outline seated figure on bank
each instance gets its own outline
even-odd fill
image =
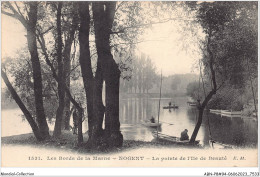
[[[188,140],[189,140],[188,131],[186,128],[185,130],[181,132],[181,136],[180,139],[181,141]]]
[[[150,123],[155,123],[155,118],[152,116],[150,120],[152,122]]]

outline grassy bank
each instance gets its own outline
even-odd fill
[[[118,152],[135,149],[147,147],[156,148],[156,147],[163,148],[163,147],[167,148],[171,147],[172,148],[191,148],[190,146],[186,147],[187,146],[175,145],[171,144],[168,142],[160,142],[154,141],[150,142],[140,141],[128,140],[124,140],[123,145],[122,147],[118,148],[108,149],[110,148],[102,149],[88,149],[86,146],[86,142],[88,138],[87,134],[84,134],[83,139],[84,137],[84,141],[85,142],[80,145],[77,144],[77,135],[73,135],[72,132],[68,131],[63,131],[61,136],[58,140],[52,137],[49,139],[41,142],[37,141],[32,133],[19,135],[10,136],[6,137],[2,137],[1,140],[2,145],[30,145],[38,148],[51,148],[69,150],[74,150],[81,153],[99,153]],[[194,148],[200,148],[198,147],[191,147]]]

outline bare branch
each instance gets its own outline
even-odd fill
[[[161,20],[163,21],[154,22],[143,24],[141,24],[133,26],[126,27],[122,29],[121,29],[118,31],[111,31],[110,35],[111,34],[113,34],[124,33],[125,31],[126,30],[134,28],[141,28],[148,27],[155,24],[167,23],[167,22],[176,20],[183,21],[193,21],[196,19],[190,19],[174,18],[169,18],[165,19]]]
[[[126,43],[128,42],[124,43],[120,43],[112,45],[111,47],[115,47],[119,45],[130,45],[137,44],[145,42],[158,41],[162,41],[160,40],[146,40],[142,41],[132,42]]]
[[[19,7],[16,2],[14,2],[18,11],[18,13],[24,20],[25,22],[26,20],[22,13],[21,12]]]
[[[125,30],[121,29],[123,30],[115,31],[116,32],[111,31],[110,34],[120,34],[125,32]]]
[[[14,18],[20,21],[27,30],[27,20],[21,15],[17,12],[10,2],[7,1],[6,4],[7,2],[8,7],[13,13],[13,14],[2,10],[2,13],[9,16]]]
[[[28,15],[29,13],[28,6],[25,6],[25,10],[27,13]],[[27,19],[25,20],[29,20],[27,16],[25,18]]]
[[[50,67],[53,74],[53,76],[56,80],[58,79],[55,68],[53,66],[49,58],[46,47],[45,42],[45,41],[42,35],[41,36],[37,35],[37,39],[40,45],[43,52],[43,54],[45,58],[46,62],[49,66]]]
[[[39,33],[40,34],[38,35],[43,35],[47,33],[55,27],[53,26],[49,27],[46,31]],[[39,32],[39,30],[37,31]]]
[[[65,78],[69,77],[72,72],[80,66],[80,64],[78,64],[73,68],[71,69],[67,76],[65,76]],[[96,68],[98,66],[96,66],[92,68],[92,70]]]
[[[216,91],[220,89],[225,83],[224,80],[220,85],[216,90]]]
[[[5,15],[15,18],[16,18],[16,15],[5,11],[3,10],[0,11]]]
[[[6,2],[8,6],[12,11],[14,14],[18,14],[18,13],[9,1]]]
[[[91,58],[98,53],[96,52],[95,52],[89,57]]]
[[[72,72],[76,69],[78,69],[76,68],[80,66],[80,64],[78,64],[73,68],[72,68],[66,77],[66,78],[69,77]]]
[[[123,1],[119,4],[118,5],[115,10],[115,14],[119,8],[126,2],[124,1]]]
[[[44,40],[43,36],[41,36],[37,35],[37,39],[41,46],[44,54],[46,63],[47,63],[50,68],[52,72],[52,74],[54,78],[56,81],[57,83],[58,81],[58,77],[56,73],[55,69],[53,65],[49,59],[46,49],[46,48],[44,44]],[[65,85],[67,84],[64,84],[65,88],[65,92],[66,92],[70,100],[73,104],[78,110],[82,111],[82,108],[80,104],[73,98],[70,92],[70,89]],[[43,41],[43,43],[40,39],[40,37]]]

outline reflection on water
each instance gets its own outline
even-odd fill
[[[221,116],[205,112],[202,125],[198,134],[197,139],[200,140],[201,144],[207,145],[211,135],[212,138],[217,141],[226,144],[230,144],[242,147],[245,146],[257,146],[257,121],[251,119],[235,118],[221,117]],[[149,128],[142,125],[142,121],[149,119],[153,116],[157,119],[158,115],[158,99],[148,98],[129,98],[120,100],[120,116],[121,130],[126,140],[137,140],[150,141],[154,139],[151,132],[157,130],[155,129]],[[180,136],[181,131],[187,128],[190,137],[197,121],[197,112],[196,108],[189,107],[186,103],[188,99],[185,97],[173,98],[175,99],[164,98],[161,100],[160,121],[162,124],[160,131],[164,134],[175,136]],[[27,121],[21,118],[22,112],[18,109],[13,109],[9,110],[2,110],[1,114],[2,116],[2,131],[1,133],[2,137],[27,133],[31,132],[31,129]],[[169,109],[162,109],[163,106],[167,106],[170,101],[178,105],[180,109],[167,110]],[[83,123],[83,132],[87,132],[87,118]],[[54,119],[50,122],[48,122],[50,130],[53,130],[54,126]],[[72,124],[72,118],[71,120],[71,126]]]
[[[202,125],[196,139],[200,140],[202,145],[208,145],[211,136],[214,140],[226,144],[230,144],[242,147],[245,146],[257,146],[257,122],[252,119],[245,119],[237,117],[236,118],[222,117],[218,115],[212,114],[205,111]],[[142,121],[149,119],[153,116],[157,119],[158,115],[158,99],[146,98],[128,98],[120,100],[120,114],[121,130],[125,139],[129,139],[151,141],[153,138],[151,132],[157,129],[148,128],[142,125]],[[197,121],[197,109],[193,107],[189,107],[186,103],[188,101],[186,97],[173,98],[175,99],[164,98],[161,100],[160,121],[162,124],[160,131],[161,133],[173,136],[180,136],[181,131],[187,128],[190,137]],[[163,106],[167,106],[170,101],[178,105],[180,109],[174,109],[170,110],[166,109],[162,109]]]
[[[32,130],[28,122],[23,116],[23,114],[21,110],[19,109],[5,109],[1,111],[1,135],[2,137],[30,133],[32,132]],[[46,122],[48,122],[49,130],[52,131],[54,130],[55,120],[56,119],[51,119]],[[87,121],[86,119],[83,123],[83,133],[87,131]],[[70,122],[71,127],[73,125],[73,121],[71,117]]]
[[[7,136],[23,134],[30,132],[31,132],[31,129],[29,123],[21,117],[22,113],[20,109],[8,109],[6,110],[2,110],[1,113],[1,136]]]

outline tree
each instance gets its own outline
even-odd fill
[[[202,122],[202,118],[203,112],[208,103],[220,88],[224,86],[226,82],[230,82],[233,86],[238,84],[243,85],[243,80],[241,79],[244,74],[243,56],[253,54],[252,60],[255,58],[255,44],[249,45],[241,45],[243,40],[232,30],[236,28],[241,30],[239,36],[247,38],[252,36],[245,32],[246,28],[240,20],[243,19],[251,19],[253,23],[251,24],[255,24],[255,19],[250,18],[249,12],[255,7],[254,3],[242,2],[218,2],[206,3],[206,2],[198,5],[197,18],[206,33],[206,39],[203,50],[204,52],[202,61],[204,65],[204,73],[208,78],[208,82],[211,87],[198,107],[199,113],[198,121],[193,132],[190,142],[194,142]],[[241,15],[245,13],[248,15]]]
[[[90,21],[89,6],[89,2],[79,2],[78,5],[79,9],[80,21],[79,37],[80,47],[80,57],[79,57],[84,86],[86,95],[87,104],[88,120],[89,138],[88,142],[90,147],[95,147],[99,144],[102,133],[102,127],[104,112],[104,106],[102,100],[103,79],[101,71],[100,58],[98,58],[97,65],[96,74],[95,72],[95,77],[93,76],[91,60],[90,53],[89,36],[90,32]]]
[[[6,59],[2,64],[5,68],[8,75],[13,78],[12,83],[14,88],[27,108],[29,110],[33,117],[36,117],[36,113],[34,99],[33,77],[32,70],[32,66],[30,60],[30,55],[27,48],[19,50],[18,56],[10,58],[6,58]],[[43,87],[43,91],[44,105],[46,117],[47,120],[52,120],[55,116],[57,108],[57,101],[58,97],[57,88],[56,84],[51,74],[47,65],[43,62],[41,62],[42,83]]]
[[[56,41],[57,47],[57,54],[58,72],[58,94],[59,104],[56,115],[56,119],[54,131],[53,135],[58,138],[61,134],[61,129],[62,119],[64,114],[63,113],[65,105],[65,99],[64,101],[65,95],[65,91],[64,87],[65,81],[63,70],[64,67],[62,55],[62,40],[61,21],[61,16],[62,6],[62,2],[58,2],[57,7],[57,43]]]
[[[198,95],[200,91],[199,88],[199,83],[197,82],[192,82],[188,84],[186,90],[186,94],[191,97],[195,100],[197,100],[199,96],[200,95]]]
[[[6,2],[5,4],[8,9],[10,9],[11,13],[4,10],[2,10],[2,13],[6,15],[10,16],[19,20],[27,30],[27,38],[28,48],[31,56],[31,60],[33,73],[33,79],[35,104],[36,112],[36,117],[39,128],[40,133],[42,137],[41,139],[45,139],[50,136],[49,135],[49,130],[48,125],[46,119],[43,103],[42,86],[42,80],[41,67],[37,49],[36,34],[37,15],[38,9],[38,2],[29,2],[25,4],[29,9],[27,16],[28,16],[28,19],[24,17],[21,13],[19,6],[15,3],[17,8],[17,11],[10,2]]]
[[[63,75],[62,77],[65,81],[66,87],[70,88],[70,79],[71,75],[76,68],[71,68],[71,61],[75,59],[76,55],[76,42],[77,38],[75,37],[78,27],[78,15],[76,3],[72,2],[63,2],[60,15],[61,18],[60,23],[61,35],[58,35],[57,26],[57,22],[49,19],[56,15],[57,7],[57,2],[49,2],[44,5],[44,2],[41,8],[41,18],[37,27],[37,38],[42,50],[43,58],[45,58],[47,62],[46,62],[49,66],[52,65],[54,66],[54,72],[58,71],[57,60],[59,54],[59,58],[61,58],[63,63]],[[71,100],[65,90],[65,95],[64,102],[65,102],[63,114],[64,114],[62,121],[62,128],[69,130],[70,126],[69,124],[71,111],[70,106],[70,102]],[[62,40],[61,41],[62,46],[61,49],[63,51],[58,53],[58,36],[61,36]],[[72,49],[72,45],[74,41],[73,51]],[[50,60],[50,63],[47,61]]]
[[[119,91],[120,75],[120,71],[111,53],[110,48],[110,35],[114,18],[116,7],[116,2],[93,2],[92,4],[95,35],[96,45],[98,57],[100,61],[102,73],[106,86],[106,99],[105,122],[105,129],[108,141],[110,146],[122,146],[123,140],[123,136],[120,131],[119,112]]]
[[[56,81],[57,83],[62,85],[64,90],[66,94],[66,97],[71,101],[75,108],[78,112],[79,123],[78,128],[78,144],[82,143],[83,139],[82,130],[82,125],[83,109],[80,103],[75,100],[70,91],[70,86],[65,83],[66,78],[71,76],[69,76],[71,72],[67,73],[68,71],[64,72],[58,76],[59,72],[59,69],[57,75],[56,70],[55,65],[56,67],[55,57],[59,58],[59,60],[64,61],[66,57],[62,55],[62,54],[71,53],[67,51],[71,45],[74,39],[73,31],[76,30],[77,26],[76,15],[73,13],[63,12],[68,15],[68,17],[61,18],[64,20],[64,23],[71,23],[73,24],[68,26],[64,25],[62,28],[61,32],[64,32],[65,44],[66,47],[66,40],[69,45],[68,44],[66,48],[63,48],[64,44],[63,45],[63,40],[58,40],[58,34],[57,36],[55,32],[53,32],[53,38],[51,39],[57,39],[48,43],[54,43],[54,48],[52,45],[50,47],[51,49],[47,49],[46,41],[44,37],[45,34],[50,31],[53,27],[52,23],[51,26],[44,30],[44,26],[39,26],[37,37],[39,43],[41,47],[42,53],[47,65],[48,65],[51,71],[53,77]],[[56,6],[56,2],[52,3],[50,3],[51,10],[49,11],[54,11],[54,13],[57,9]],[[63,38],[60,32],[59,33],[59,38]],[[64,7],[64,11],[68,10],[67,5],[65,9]],[[70,121],[67,121],[67,126],[69,122]],[[66,29],[67,26],[70,29]],[[60,24],[60,22],[56,24]],[[62,53],[62,49],[64,49]],[[59,126],[60,130],[61,126]],[[68,21],[67,21],[65,19],[69,20]],[[48,18],[48,16],[45,17]],[[61,15],[62,17],[62,12]],[[72,19],[70,20],[67,19]],[[55,49],[54,51],[53,48]]]
[[[1,68],[1,75],[6,85],[15,101],[19,107],[22,111],[26,119],[30,125],[35,136],[38,141],[44,140],[43,139],[43,137],[34,119],[22,101],[13,87],[10,82],[5,72]]]
[[[64,76],[66,80],[66,84],[69,89],[70,87],[70,81],[71,65],[71,61],[74,54],[72,55],[71,56],[71,52],[73,41],[77,40],[75,38],[76,29],[77,31],[78,27],[78,16],[76,3],[72,2],[63,2],[63,7],[64,5],[66,10],[65,12],[69,15],[64,14],[65,17],[62,18],[63,20],[63,26],[62,30],[65,41],[64,39],[63,61],[64,63]],[[65,130],[69,130],[70,126],[69,126],[71,110],[70,112],[70,101],[69,97],[66,93],[65,95],[65,99],[64,116],[63,126]],[[65,18],[68,19],[65,22]]]
[[[152,62],[152,61],[149,57],[149,55],[146,61],[146,65],[145,72],[146,77],[144,78],[146,78],[145,83],[145,87],[147,94],[149,91],[149,90],[153,88],[153,84],[155,84],[158,76],[156,73],[156,68]]]

